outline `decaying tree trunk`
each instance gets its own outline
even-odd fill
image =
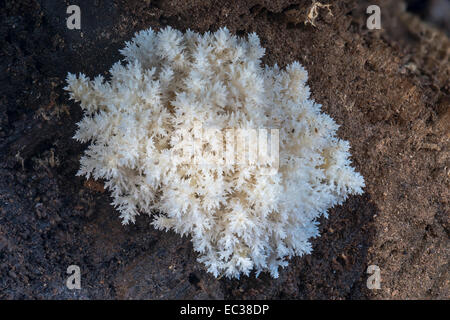
[[[1,4],[0,49],[2,72],[0,78],[0,298],[232,298],[289,299],[310,298],[448,298],[449,224],[449,136],[450,132],[449,83],[449,41],[447,35],[410,12],[399,1],[268,1],[262,0],[227,2],[219,1],[122,1],[82,2],[81,30],[69,29],[65,26],[66,10],[64,2],[51,4],[46,1],[22,0]],[[71,139],[82,111],[69,101],[63,89],[67,72],[106,73],[114,61],[119,60],[118,51],[135,31],[150,27],[159,28],[166,25],[203,32],[225,26],[240,35],[253,31],[258,33],[266,50],[265,63],[285,65],[297,59],[308,71],[312,97],[341,125],[339,136],[351,142],[354,164],[366,179],[366,193],[330,210],[329,219],[320,221],[321,237],[313,241],[313,254],[295,259],[274,280],[267,275],[244,277],[240,280],[214,279],[197,261],[189,240],[174,234],[155,231],[149,224],[152,218],[141,216],[135,225],[122,226],[101,182],[85,181],[75,175],[83,147]],[[67,266],[80,265],[82,273],[82,289],[74,292],[65,287]],[[368,30],[366,8],[375,3],[381,8],[381,30]],[[380,290],[369,290],[366,285],[369,265],[377,265],[381,272]]]

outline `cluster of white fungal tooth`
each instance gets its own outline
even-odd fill
[[[286,266],[288,258],[312,252],[309,238],[319,236],[316,219],[334,205],[341,203],[348,195],[361,193],[365,181],[350,165],[349,143],[336,137],[337,124],[320,110],[321,106],[310,99],[306,70],[296,61],[281,70],[276,66],[263,66],[260,59],[265,54],[257,35],[253,33],[244,38],[233,36],[225,27],[213,33],[199,34],[188,30],[184,33],[168,27],[156,33],[151,29],[138,32],[121,52],[126,60],[112,65],[109,82],[100,75],[91,80],[84,75],[67,75],[67,88],[72,99],[80,102],[84,115],[75,136],[78,141],[90,143],[82,159],[78,174],[104,180],[113,197],[113,204],[120,212],[124,223],[133,222],[139,213],[152,214],[155,228],[175,231],[182,235],[189,235],[202,263],[216,276],[238,277],[251,271],[268,271],[277,278],[279,266]],[[256,131],[272,142],[271,157],[262,155],[255,161],[226,161],[237,144],[230,132],[242,132],[246,139]],[[259,139],[255,150],[263,148]]]

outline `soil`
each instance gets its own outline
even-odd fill
[[[449,249],[450,103],[449,70],[449,12],[442,20],[444,1],[365,1],[347,0],[331,2],[331,13],[321,7],[313,25],[304,23],[313,1],[309,0],[189,1],[117,0],[69,1],[81,7],[81,30],[69,30],[66,26],[68,1],[20,0],[0,3],[0,299],[410,299],[450,299]],[[233,280],[214,278],[198,263],[189,238],[154,230],[150,225],[151,217],[141,215],[135,224],[122,226],[116,210],[110,205],[111,199],[99,181],[88,181],[75,175],[85,146],[71,139],[82,114],[79,106],[70,102],[64,89],[67,72],[83,72],[90,76],[105,74],[113,63],[121,58],[118,52],[136,31],[150,27],[158,29],[167,25],[182,30],[190,29],[201,32],[225,26],[240,35],[256,31],[266,49],[265,63],[283,66],[297,59],[308,71],[312,96],[340,125],[339,136],[351,142],[354,167],[365,176],[366,186],[364,195],[349,198],[343,205],[330,209],[328,219],[320,219],[321,237],[313,240],[313,254],[293,259],[276,280],[265,274]],[[382,11],[381,30],[367,30],[366,7],[377,3]],[[81,269],[81,290],[69,290],[66,286],[68,265],[78,265]],[[367,267],[377,265],[381,272],[381,289],[367,289]]]

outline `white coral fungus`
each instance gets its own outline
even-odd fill
[[[317,218],[334,205],[342,203],[349,194],[360,194],[364,185],[363,177],[350,166],[349,143],[336,137],[337,124],[327,115],[321,112],[321,106],[309,98],[309,88],[306,84],[307,73],[297,61],[284,69],[260,65],[264,51],[255,32],[244,38],[233,36],[225,27],[214,33],[199,34],[189,30],[184,33],[168,27],[156,33],[151,29],[138,32],[122,51],[126,63],[116,62],[110,70],[110,82],[99,76],[91,80],[84,75],[68,74],[67,80],[71,98],[81,103],[84,116],[74,137],[81,142],[91,142],[82,159],[78,175],[105,180],[105,185],[111,192],[124,224],[134,221],[139,212],[154,213],[153,225],[159,229],[172,230],[182,235],[190,235],[200,261],[216,276],[238,277],[251,271],[269,271],[273,277],[278,277],[278,267],[287,265],[287,259],[311,252],[310,238],[318,235]],[[184,136],[193,135],[196,122],[221,132],[230,129],[279,129],[279,168],[274,174],[267,174],[267,161],[230,163],[214,166],[203,166],[194,161],[175,161],[172,151],[190,143]],[[217,153],[222,146],[221,142],[202,139],[202,158]]]

